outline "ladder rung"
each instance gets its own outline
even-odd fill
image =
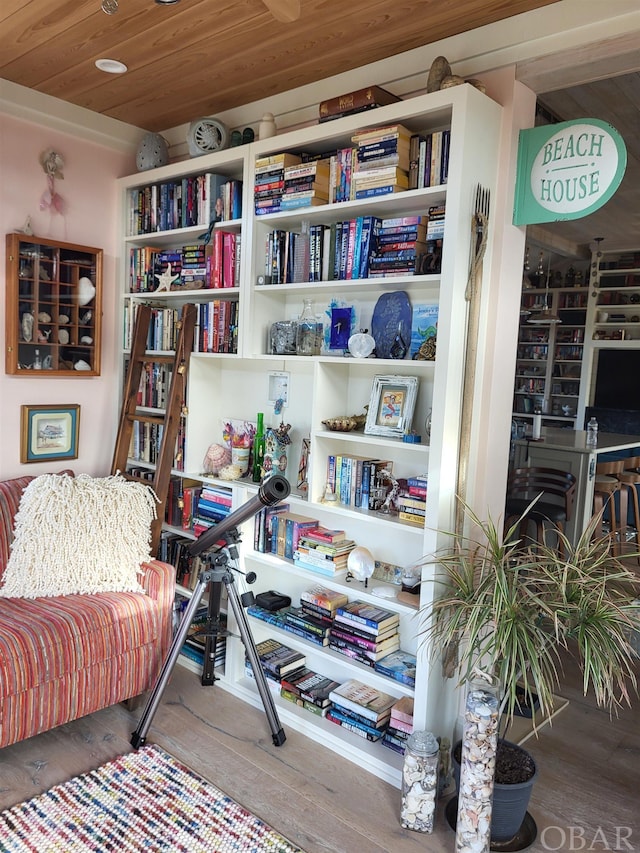
[[[138,482],[153,488],[154,483],[153,479],[151,479],[141,476],[132,474],[129,472],[121,472],[122,477],[128,481]]]
[[[132,422],[140,422],[153,424],[164,425],[166,421],[166,416],[158,416],[143,414],[135,414],[128,415],[128,419]]]

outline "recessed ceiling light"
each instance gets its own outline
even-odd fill
[[[156,3],[160,5],[171,5],[176,3],[180,1],[178,0],[155,0]]]
[[[95,66],[101,71],[112,74],[122,74],[128,71],[127,65],[117,60],[106,58],[95,60]]]

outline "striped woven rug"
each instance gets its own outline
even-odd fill
[[[95,770],[51,789],[43,794],[0,813],[0,852],[5,853],[68,853],[142,853],[235,853],[241,851],[248,853],[302,853],[300,848],[293,845],[214,786],[155,745],[146,745]]]

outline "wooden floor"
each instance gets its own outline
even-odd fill
[[[274,747],[264,713],[244,704],[218,687],[201,687],[198,676],[177,666],[147,737],[208,779],[309,853],[438,853],[455,850],[455,836],[444,821],[442,802],[435,832],[429,837],[402,829],[399,822],[399,791],[290,729],[284,746]],[[574,674],[560,692],[572,701],[541,736],[526,743],[539,765],[539,775],[529,809],[538,826],[538,838],[529,850],[640,850],[640,713],[637,705],[612,720],[581,695],[578,677]],[[131,749],[129,738],[140,717],[119,705],[5,749],[0,754],[0,810],[31,797],[68,778],[91,769]]]

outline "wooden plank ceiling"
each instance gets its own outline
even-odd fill
[[[3,0],[0,6],[0,77],[148,130],[159,131],[309,83],[512,16],[550,4],[558,0],[340,0],[301,0],[300,19],[286,24],[275,19],[265,4],[286,7],[288,0],[183,0],[172,5],[160,5],[152,0],[117,0],[118,12],[109,16],[101,10],[101,0]],[[94,68],[95,59],[106,57],[124,62],[130,71],[123,75],[108,75]]]

